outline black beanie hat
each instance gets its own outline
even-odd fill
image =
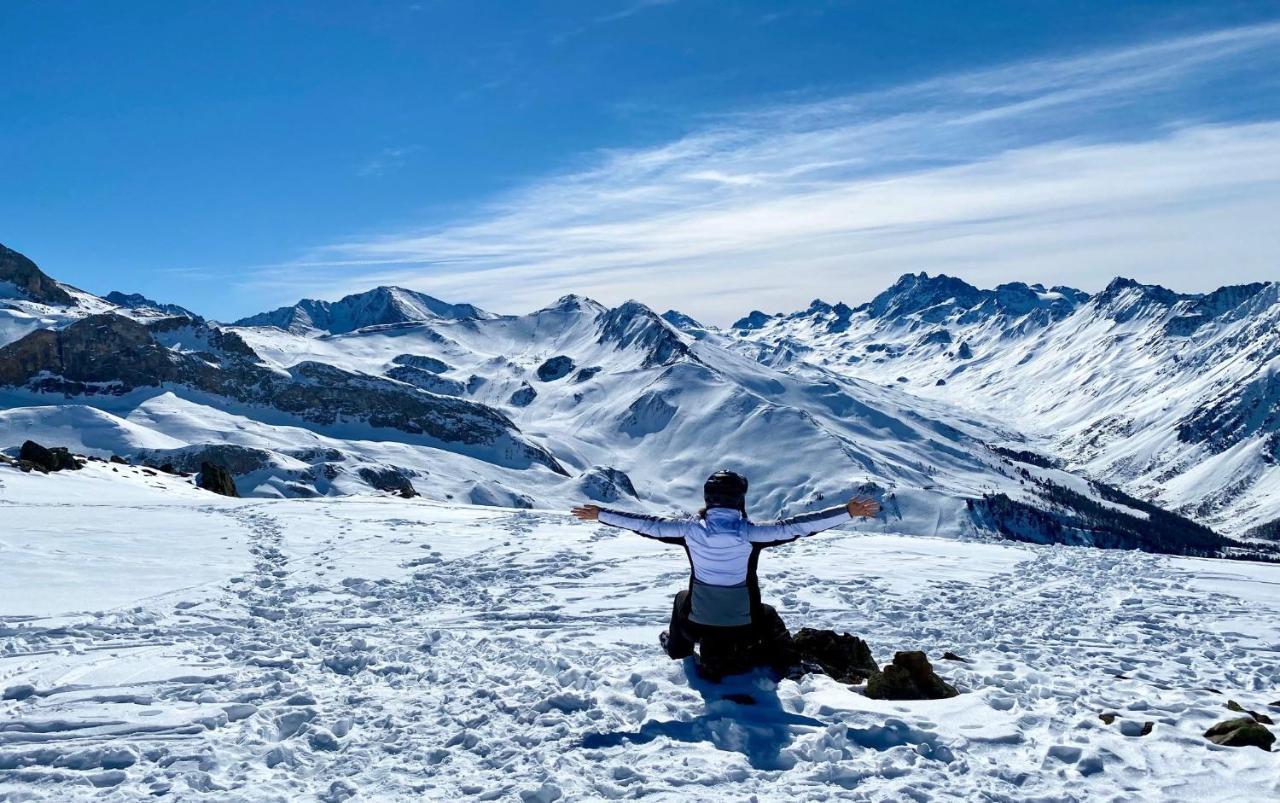
[[[732,471],[720,470],[711,475],[704,484],[704,500],[707,508],[722,507],[745,511],[745,501],[748,488],[748,482],[746,478]]]

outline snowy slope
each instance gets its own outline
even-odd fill
[[[853,376],[887,384],[993,416],[1026,433],[1034,446],[1064,458],[1070,467],[1234,533],[1280,516],[1280,381],[1280,283],[1226,287],[1207,295],[1183,295],[1119,278],[1093,298],[1072,289],[1007,284],[993,291],[978,290],[951,277],[906,276],[867,305],[855,309],[818,302],[803,312],[774,316],[754,313],[735,324],[750,353],[771,366],[802,359]]]
[[[655,640],[687,571],[680,550],[550,513],[360,497],[308,500],[230,500],[189,489],[175,479],[93,464],[80,472],[41,477],[0,466],[0,552],[7,582],[0,585],[0,714],[0,798],[19,800],[251,799],[441,799],[864,800],[1259,801],[1280,796],[1273,753],[1211,745],[1200,735],[1211,723],[1231,717],[1228,699],[1261,712],[1280,695],[1280,567],[1120,552],[874,534],[853,525],[769,553],[760,568],[765,594],[791,626],[835,627],[865,636],[882,663],[897,649],[922,648],[962,694],[944,701],[882,702],[817,675],[798,682],[745,677],[712,687],[660,654]],[[754,707],[723,699],[731,691],[752,693]],[[969,663],[939,660],[949,649]],[[189,559],[161,561],[166,549]]]

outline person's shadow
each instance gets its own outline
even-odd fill
[[[750,673],[727,677],[717,684],[702,678],[697,674],[695,658],[684,659],[684,670],[690,687],[700,693],[704,700],[705,713],[689,721],[645,721],[637,731],[620,731],[586,734],[581,744],[587,749],[619,746],[625,743],[642,744],[663,736],[686,742],[707,742],[719,749],[743,753],[753,768],[764,770],[790,769],[796,761],[781,752],[791,743],[795,727],[825,727],[825,723],[812,718],[784,711],[777,693],[777,676],[767,669],[756,669]]]

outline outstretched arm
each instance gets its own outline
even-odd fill
[[[873,499],[855,498],[845,504],[827,509],[782,520],[772,524],[752,525],[748,531],[749,541],[763,545],[774,545],[788,542],[829,529],[859,517],[873,517],[878,514],[881,505]]]
[[[688,523],[684,521],[606,509],[593,504],[587,504],[573,508],[571,512],[578,519],[586,521],[597,521],[607,525],[630,530],[645,536],[669,543],[683,543]]]

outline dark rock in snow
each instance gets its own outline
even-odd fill
[[[517,407],[526,407],[536,398],[537,394],[536,390],[531,386],[526,383],[510,395],[509,403]]]
[[[599,366],[591,366],[580,369],[573,378],[573,382],[580,383],[587,381],[593,378],[603,369]]]
[[[109,459],[109,462],[117,464],[121,464],[128,465],[128,460],[118,455],[113,454]]]
[[[1260,724],[1269,725],[1273,725],[1274,721],[1267,715],[1243,708],[1239,703],[1234,700],[1229,700],[1226,705],[1227,709],[1235,712],[1247,714]]]
[[[1266,728],[1250,717],[1242,717],[1236,719],[1221,721],[1205,731],[1204,736],[1216,744],[1233,747],[1254,746],[1269,752],[1276,737]]]
[[[943,660],[962,662],[968,662],[968,660],[951,651],[947,651],[942,655]]]
[[[227,469],[220,465],[205,461],[201,466],[197,481],[198,487],[226,496],[233,497],[239,497],[232,474]]]
[[[385,375],[393,379],[413,385],[430,393],[447,396],[462,396],[466,391],[466,387],[460,381],[439,375],[432,371],[408,365],[398,365],[386,371]]]
[[[391,361],[397,365],[407,366],[437,374],[445,373],[450,370],[450,366],[439,359],[424,355],[400,354]]]
[[[880,670],[866,641],[847,633],[838,634],[833,631],[802,628],[794,638],[795,647],[801,658],[817,664],[825,674],[843,683],[859,683]]]
[[[377,469],[369,467],[364,467],[359,469],[357,473],[368,484],[377,489],[396,493],[403,498],[413,498],[419,495],[404,470],[391,467]]]
[[[614,468],[606,466],[593,466],[581,476],[580,485],[582,491],[588,498],[602,502],[614,502],[624,497],[637,498],[637,493],[631,481],[626,473]]]
[[[19,460],[24,461],[43,472],[52,472],[64,470],[77,470],[83,467],[83,463],[75,457],[64,447],[57,447],[47,448],[31,440],[27,440],[22,444],[19,455]]]
[[[957,358],[965,360],[971,359],[974,356],[971,348],[967,342],[962,342],[959,346],[956,353]]]
[[[569,356],[559,355],[545,361],[538,367],[536,372],[538,377],[541,381],[548,382],[558,380],[569,374],[576,367],[574,362]]]
[[[4,700],[23,700],[35,695],[36,691],[35,687],[30,684],[18,684],[6,688],[0,698]]]
[[[140,450],[134,457],[150,467],[162,463],[183,474],[195,473],[203,470],[203,464],[211,463],[226,469],[232,476],[240,476],[269,468],[273,461],[273,454],[265,449],[225,443],[196,445],[164,450]]]
[[[892,663],[870,677],[866,689],[866,696],[875,699],[905,700],[916,699],[939,699],[953,697],[958,694],[955,688],[935,674],[925,654],[919,651],[904,651],[896,653]]]

